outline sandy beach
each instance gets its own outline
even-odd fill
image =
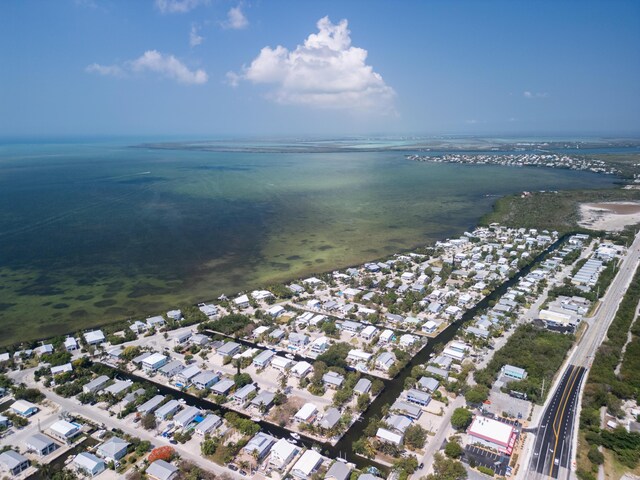
[[[603,202],[601,203],[589,203],[580,205],[581,220],[578,224],[584,227],[595,230],[618,231],[622,230],[626,225],[640,224],[640,203],[636,202]]]

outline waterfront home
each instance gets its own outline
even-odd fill
[[[407,391],[407,401],[421,406],[426,406],[430,403],[431,399],[431,395],[422,391],[415,389],[411,389]]]
[[[156,460],[148,466],[145,472],[150,479],[155,480],[172,480],[178,476],[179,470],[178,468],[170,463],[163,460]]]
[[[171,310],[166,313],[167,318],[171,319],[175,321],[180,321],[183,317],[182,313],[180,309],[174,309],[176,310]]]
[[[312,369],[312,365],[308,362],[304,361],[300,361],[294,365],[291,369],[291,374],[298,378],[304,378],[310,373]]]
[[[191,383],[193,378],[197,376],[202,370],[196,365],[192,365],[185,368],[179,372],[175,376],[175,382],[181,383],[183,386],[187,386]]]
[[[269,298],[273,297],[273,295],[270,291],[266,290],[255,290],[251,292],[251,296],[257,301],[261,301],[266,300]]]
[[[202,413],[200,409],[194,406],[188,406],[179,413],[175,415],[173,420],[176,425],[183,428],[187,427]]]
[[[83,452],[75,456],[72,463],[73,467],[78,471],[90,477],[96,476],[105,470],[106,466],[103,460],[92,454],[87,452]]]
[[[373,355],[362,350],[358,349],[353,349],[349,351],[347,357],[347,361],[354,363],[358,362],[362,362],[366,363],[370,360]]]
[[[195,429],[195,433],[201,436],[204,436],[221,425],[222,425],[222,419],[218,415],[214,414],[209,414],[197,425]]]
[[[390,431],[384,428],[378,428],[376,434],[376,438],[383,442],[393,444],[398,446],[402,444],[403,436],[399,434]]]
[[[216,349],[216,353],[222,356],[232,356],[239,352],[241,345],[235,342],[231,341],[221,346]]]
[[[401,346],[407,348],[411,347],[416,343],[417,339],[418,338],[413,335],[409,334],[404,334],[400,336],[399,342]]]
[[[333,371],[329,371],[323,375],[322,380],[325,386],[335,390],[339,389],[344,381],[344,376],[338,373]]]
[[[393,353],[384,351],[376,359],[376,368],[383,371],[388,372],[392,365],[395,363],[396,359],[395,355]]]
[[[27,451],[32,452],[39,456],[39,457],[43,457],[48,455],[57,449],[60,446],[49,437],[41,433],[36,433],[26,438],[24,442]]]
[[[422,390],[431,393],[435,392],[439,387],[439,381],[433,378],[429,377],[421,377],[418,381],[418,387]]]
[[[393,324],[400,324],[404,321],[404,317],[400,315],[396,314],[388,313],[385,316],[386,321],[387,321]]]
[[[487,330],[471,326],[466,328],[466,332],[478,338],[484,339],[488,339],[490,336],[490,332]]]
[[[110,394],[116,396],[125,391],[133,385],[132,380],[116,380],[113,384],[103,389],[102,393],[106,394]]]
[[[22,472],[30,467],[30,461],[25,457],[19,453],[13,450],[7,450],[0,454],[0,466],[2,466],[2,469],[7,472],[14,476],[18,476]]]
[[[351,468],[347,464],[340,461],[335,461],[328,470],[324,477],[324,480],[349,480],[351,472]]]
[[[218,309],[215,305],[211,304],[200,304],[199,306],[199,310],[210,319],[216,317],[218,313]]]
[[[257,390],[256,386],[253,384],[247,384],[235,392],[233,396],[233,400],[239,403],[243,403],[247,401],[249,396]]]
[[[322,417],[318,422],[318,426],[325,430],[330,430],[336,426],[340,420],[341,416],[339,410],[334,407],[331,407],[324,413]]]
[[[322,336],[315,339],[310,345],[310,349],[313,353],[320,354],[324,353],[329,347],[329,340],[326,336]]]
[[[218,375],[212,372],[208,371],[203,371],[192,377],[191,382],[197,390],[204,390],[210,387],[220,380],[219,379]]]
[[[309,299],[306,304],[308,308],[313,309],[319,309],[321,306],[322,305],[320,301],[316,299]]]
[[[286,333],[284,330],[277,328],[279,329],[276,329],[270,333],[269,334],[269,338],[278,342],[283,339]]]
[[[294,332],[291,332],[288,337],[289,345],[294,347],[299,348],[303,347],[309,343],[309,337],[306,335]]]
[[[111,381],[109,377],[105,375],[101,375],[83,386],[82,389],[84,393],[94,393],[100,390],[105,387],[108,382]]]
[[[419,419],[422,414],[421,408],[415,405],[410,404],[404,401],[398,399],[394,402],[390,408],[390,411],[395,411],[408,417],[415,420]]]
[[[289,370],[294,363],[294,361],[280,356],[276,355],[271,359],[270,366],[276,370],[284,373]]]
[[[171,378],[183,371],[185,367],[182,362],[176,360],[167,363],[158,370],[160,374],[168,378]]]
[[[411,419],[403,415],[391,414],[384,419],[384,422],[388,425],[391,430],[403,435],[408,427],[413,423]]]
[[[428,320],[422,327],[422,331],[428,334],[434,333],[437,329],[438,328],[438,324],[432,320]]]
[[[274,437],[263,432],[259,432],[250,439],[243,449],[243,450],[253,457],[254,451],[258,461],[262,460],[269,453],[272,446],[276,441]]]
[[[272,446],[268,463],[278,470],[284,470],[293,459],[298,451],[297,447],[284,439],[280,439]]]
[[[355,394],[360,394],[369,393],[371,389],[372,383],[369,379],[365,378],[360,378],[356,384],[353,390]]]
[[[311,423],[315,418],[318,412],[317,407],[312,403],[305,403],[298,411],[294,416],[294,418],[297,422],[306,423]]]
[[[322,463],[323,458],[319,453],[312,449],[306,451],[294,465],[291,470],[291,474],[295,477],[302,479],[310,478],[313,473],[316,472],[319,467]]]
[[[136,411],[142,415],[151,413],[155,410],[161,405],[164,400],[165,396],[157,394],[149,400],[137,407]]]
[[[378,331],[378,329],[372,325],[369,325],[362,330],[360,334],[361,338],[368,341],[374,338]]]
[[[259,393],[251,400],[250,405],[259,409],[261,408],[268,409],[272,406],[275,398],[275,393],[265,390],[263,390]]]
[[[273,357],[275,357],[275,352],[268,350],[263,351],[253,359],[253,365],[257,368],[264,368],[269,365]]]
[[[225,395],[233,388],[235,384],[233,380],[227,379],[223,379],[218,382],[211,387],[211,391],[215,394],[220,395]]]
[[[250,303],[249,297],[245,294],[243,294],[233,300],[234,305],[239,308],[245,308],[249,307]]]
[[[96,452],[97,456],[101,457],[107,461],[117,461],[124,457],[127,453],[127,449],[129,445],[128,442],[118,437],[112,437],[98,447]]]
[[[162,421],[175,414],[180,408],[180,404],[176,399],[172,399],[157,409],[155,413],[155,416],[158,421]]]
[[[348,332],[356,333],[360,331],[363,327],[362,323],[346,320],[341,323],[340,325],[341,329]]]
[[[297,284],[292,284],[288,286],[288,287],[292,293],[296,294],[295,295],[303,293],[305,291],[303,287]]]
[[[251,333],[251,335],[254,339],[261,336],[263,334],[267,332],[270,328],[271,327],[265,326],[257,326]]]
[[[157,370],[163,366],[168,362],[169,358],[168,356],[163,355],[159,353],[154,353],[143,360],[141,364],[143,369],[147,372],[153,372]]]
[[[148,329],[148,327],[145,323],[138,320],[135,320],[129,327],[130,330],[136,334],[142,333]]]
[[[84,337],[87,344],[90,345],[94,345],[99,344],[105,342],[105,337],[102,331],[100,330],[95,330],[88,332],[84,333]]]
[[[66,350],[66,351],[70,352],[74,351],[78,349],[78,344],[76,339],[72,337],[67,337],[64,342],[64,346]]]
[[[165,318],[159,315],[157,316],[153,316],[146,319],[146,322],[148,329],[154,328],[157,329],[161,328],[165,323]]]
[[[11,404],[10,409],[16,414],[23,417],[28,417],[34,414],[38,411],[38,407],[34,404],[25,400],[17,400]]]
[[[384,329],[386,330],[383,330],[379,337],[378,342],[380,344],[386,344],[390,342],[394,339],[394,333],[393,331],[389,329]]]
[[[446,370],[450,369],[452,363],[452,359],[449,357],[442,355],[440,355],[436,357],[430,362],[441,368]]]

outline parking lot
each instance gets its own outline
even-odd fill
[[[505,412],[513,418],[518,418],[519,414],[521,419],[525,420],[529,417],[529,413],[532,405],[531,402],[512,397],[509,395],[500,391],[494,387],[491,391],[488,399],[490,403],[484,405],[484,408],[492,413],[497,417],[501,417],[503,412]]]
[[[472,461],[477,465],[481,465],[491,469],[499,476],[505,476],[509,462],[509,457],[489,451],[477,446],[467,446],[465,449],[465,457],[468,464]]]

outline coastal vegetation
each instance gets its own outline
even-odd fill
[[[508,391],[513,389],[525,394],[534,403],[543,404],[554,376],[559,370],[566,355],[574,340],[573,335],[562,334],[538,328],[531,324],[524,324],[517,328],[502,348],[495,352],[492,358],[484,369],[475,372],[474,377],[477,383],[490,388],[503,366],[509,364],[525,369],[528,374],[525,379],[508,383],[504,388]],[[542,391],[543,380],[547,387]]]
[[[611,430],[601,427],[600,408],[606,408],[608,414],[614,417],[624,417],[622,402],[629,399],[638,399],[640,394],[640,363],[638,355],[640,348],[640,325],[635,320],[637,307],[640,300],[640,268],[635,274],[608,330],[606,339],[598,349],[595,356],[585,385],[580,418],[580,437],[581,442],[578,455],[578,476],[584,480],[592,480],[604,458],[595,453],[600,445],[612,452],[614,460],[631,469],[636,468],[640,461],[640,433],[627,431],[622,426]],[[631,342],[627,343],[631,332]],[[616,372],[620,365],[620,373]]]

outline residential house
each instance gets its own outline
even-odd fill
[[[369,325],[362,330],[360,334],[361,338],[368,341],[374,338],[378,331],[378,329],[372,325]]]
[[[234,387],[235,383],[233,380],[227,379],[222,379],[211,387],[211,391],[215,394],[220,395],[225,395]]]
[[[394,340],[394,335],[395,335],[393,331],[389,329],[384,329],[386,330],[383,330],[379,337],[378,342],[380,344],[385,344],[389,343]]]
[[[249,396],[257,390],[256,386],[253,384],[247,384],[241,388],[236,391],[233,396],[233,400],[239,403],[243,403],[247,401]]]
[[[173,420],[176,426],[183,428],[187,427],[202,413],[200,409],[194,406],[187,406],[186,408],[174,416]]]
[[[295,477],[302,479],[310,478],[313,473],[316,472],[319,467],[322,463],[323,457],[319,453],[312,449],[308,449],[293,466],[290,473]]]
[[[300,361],[294,365],[291,369],[291,374],[298,378],[303,378],[307,376],[312,370],[312,365],[308,362],[304,361]]]
[[[340,461],[335,461],[328,470],[324,477],[324,480],[349,480],[351,472],[350,468],[347,464]]]
[[[290,347],[301,348],[305,346],[309,343],[309,337],[306,335],[294,332],[290,333],[288,339]]]
[[[270,364],[272,368],[283,373],[289,370],[294,363],[294,361],[287,358],[275,355],[271,360]]]
[[[185,368],[175,375],[175,381],[180,383],[184,386],[188,386],[197,375],[201,373],[201,369],[196,365],[192,365]]]
[[[258,355],[253,359],[253,365],[257,368],[264,368],[269,365],[273,357],[275,357],[275,352],[268,350],[264,350]]]
[[[391,431],[384,428],[378,428],[376,434],[376,438],[386,443],[390,443],[398,446],[402,444],[403,436],[397,433]]]
[[[297,422],[306,423],[312,423],[318,413],[318,409],[314,404],[310,403],[305,403],[300,409],[294,416],[294,418]]]
[[[416,389],[411,389],[407,391],[407,401],[421,406],[426,406],[430,403],[431,399],[431,395]]]
[[[339,388],[344,381],[344,376],[336,372],[332,371],[329,371],[323,375],[322,379],[324,385],[330,388],[335,390]]]
[[[276,441],[274,437],[263,432],[259,432],[253,437],[248,442],[243,449],[244,451],[253,456],[256,451],[257,460],[259,461],[263,459],[269,452],[272,446]]]
[[[232,356],[239,352],[241,345],[235,342],[231,341],[221,346],[216,349],[217,354],[223,356]]]
[[[146,319],[146,324],[148,329],[154,328],[157,329],[161,328],[165,323],[165,318],[159,315],[157,316],[150,317]]]
[[[175,466],[163,460],[156,460],[148,466],[145,472],[150,479],[155,480],[173,480],[179,474],[179,469]]]
[[[75,456],[72,463],[73,467],[80,472],[88,476],[93,477],[99,474],[107,468],[104,461],[93,454],[87,452],[83,452]]]
[[[360,378],[356,384],[353,390],[355,394],[360,394],[369,393],[371,389],[372,385],[372,383],[369,379],[365,378]]]
[[[269,464],[279,470],[284,470],[293,459],[298,451],[297,447],[284,439],[280,439],[272,446],[269,458]]]
[[[157,409],[155,413],[155,416],[158,421],[162,421],[175,414],[180,408],[180,404],[178,400],[172,399]]]
[[[19,453],[13,450],[7,450],[0,454],[0,465],[4,471],[9,473],[14,476],[18,476],[22,472],[30,467],[30,461],[25,457]]]
[[[217,415],[213,414],[209,414],[197,425],[195,429],[195,433],[201,436],[204,436],[221,425],[222,425],[222,419]]]
[[[438,389],[440,384],[439,381],[431,377],[421,377],[418,381],[418,387],[422,390],[427,392],[432,393]]]
[[[192,377],[191,382],[197,390],[204,390],[209,388],[219,381],[219,376],[213,372],[207,371],[203,371]]]
[[[338,409],[331,407],[326,411],[322,417],[318,422],[319,427],[325,430],[330,430],[336,426],[340,420],[341,415]]]
[[[72,337],[67,337],[64,342],[64,346],[67,351],[70,352],[74,351],[78,349],[78,344],[76,339]]]
[[[234,305],[239,308],[245,308],[249,307],[250,303],[249,297],[245,294],[243,294],[233,300]]]
[[[143,415],[151,413],[159,407],[163,402],[165,397],[162,395],[156,395],[141,405],[136,408],[137,412]]]
[[[376,359],[376,368],[383,371],[387,372],[395,362],[396,360],[394,353],[389,352],[382,352]]]
[[[322,336],[317,338],[311,343],[310,348],[313,353],[320,354],[324,353],[329,347],[329,340],[326,336]]]
[[[156,371],[167,363],[170,357],[158,353],[154,353],[146,358],[142,361],[142,367],[145,371],[150,372]]]
[[[105,387],[108,382],[111,381],[109,377],[105,375],[101,375],[83,386],[82,388],[84,393],[94,393],[100,390]]]
[[[128,442],[118,437],[113,437],[108,440],[100,445],[95,453],[107,461],[117,461],[124,457],[127,453],[127,449],[129,445]]]
[[[28,417],[32,415],[38,411],[38,407],[34,404],[25,400],[17,400],[11,404],[10,408],[14,413],[23,417]]]
[[[48,455],[57,449],[60,446],[49,437],[41,433],[36,433],[27,438],[24,442],[26,450],[34,453],[40,457],[43,457]]]
[[[275,393],[265,390],[263,390],[259,393],[251,400],[250,405],[257,408],[262,408],[269,409],[272,405],[274,401],[275,397]]]

